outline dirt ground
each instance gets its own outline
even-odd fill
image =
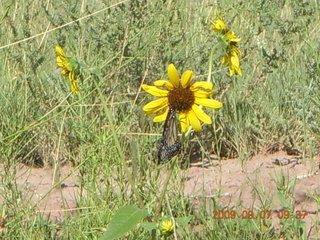
[[[219,206],[231,209],[235,209],[238,214],[242,214],[249,210],[253,210],[254,214],[260,214],[260,209],[264,209],[271,212],[271,217],[273,225],[276,229],[280,220],[277,211],[282,210],[277,194],[277,186],[276,182],[279,181],[281,175],[285,176],[285,186],[291,181],[296,180],[294,191],[295,213],[300,210],[307,214],[303,220],[306,224],[306,230],[309,237],[315,236],[319,237],[316,232],[315,225],[319,224],[320,218],[317,203],[312,196],[320,197],[320,190],[319,159],[318,157],[311,161],[298,156],[290,156],[283,152],[277,152],[273,154],[260,154],[255,156],[242,164],[238,159],[218,161],[214,162],[215,167],[192,167],[186,171],[184,176],[187,180],[185,184],[185,194],[195,199],[208,198],[213,197],[220,193]]]
[[[190,168],[181,171],[181,175],[185,180],[185,195],[189,197],[196,208],[198,199],[217,197],[215,196],[219,195],[219,204],[230,209],[236,209],[238,213],[244,210],[253,209],[257,213],[262,206],[267,203],[267,199],[272,200],[268,205],[273,213],[273,224],[276,226],[279,221],[275,211],[281,209],[280,203],[277,197],[276,181],[280,179],[281,173],[289,180],[297,179],[294,191],[296,210],[303,210],[307,211],[306,217],[302,220],[306,222],[307,231],[311,236],[315,236],[315,221],[320,221],[317,203],[311,196],[313,195],[320,197],[320,191],[319,158],[317,157],[312,161],[296,156],[289,156],[284,152],[277,152],[269,155],[260,154],[247,161],[242,163],[236,159],[217,161],[212,161],[209,166],[205,166],[201,163],[192,164]],[[29,201],[29,205],[38,204],[38,211],[55,221],[63,221],[64,212],[73,212],[76,208],[76,200],[79,195],[79,188],[77,174],[73,169],[67,166],[61,167],[61,179],[64,179],[59,188],[52,188],[53,180],[53,168],[31,168],[21,165],[18,170],[16,182],[19,188],[23,190],[25,201]]]

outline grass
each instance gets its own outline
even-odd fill
[[[242,39],[239,46],[243,54],[241,59],[243,77],[229,77],[227,68],[220,64],[221,53],[217,50],[214,55],[212,78],[215,84],[216,93],[214,97],[225,104],[222,109],[213,113],[207,111],[214,119],[213,126],[205,126],[202,133],[192,134],[187,149],[202,149],[203,154],[216,153],[220,158],[235,157],[244,162],[274,143],[300,150],[305,156],[317,155],[320,132],[319,126],[320,50],[318,22],[320,14],[318,1],[223,1],[144,1],[134,0],[121,2],[101,0],[93,1],[52,1],[28,0],[24,1],[4,0],[4,7],[0,11],[0,113],[0,159],[2,164],[0,189],[2,217],[7,218],[7,232],[4,236],[9,239],[97,239],[104,234],[96,229],[107,227],[115,211],[122,206],[130,204],[148,209],[151,216],[156,216],[161,184],[157,175],[162,167],[153,162],[163,124],[152,123],[150,117],[145,117],[141,107],[151,98],[141,91],[140,84],[166,78],[166,69],[169,63],[174,63],[180,72],[191,68],[196,75],[196,80],[207,80],[210,50],[217,41],[210,27],[210,20],[214,18],[215,9],[219,8],[226,23]],[[66,214],[63,222],[51,222],[40,215],[34,213],[34,209],[21,200],[22,193],[15,183],[16,171],[19,163],[42,166],[51,166],[56,170],[52,182],[58,186],[63,180],[59,174],[61,164],[68,163],[79,173],[80,191],[77,204],[80,209],[75,216]],[[165,215],[177,217],[193,216],[192,221],[187,227],[180,228],[177,234],[180,239],[271,239],[280,238],[282,233],[272,231],[269,224],[259,219],[222,219],[215,221],[205,207],[194,211],[188,198],[184,196],[182,187],[178,191],[175,186],[183,185],[183,181],[174,176],[181,170],[176,163],[172,168],[174,174],[168,184],[166,194],[168,201],[163,201],[161,207]],[[62,46],[67,54],[75,57],[81,62],[83,79],[79,84],[81,93],[78,97],[70,93],[69,81],[57,71],[54,48],[57,44]],[[300,222],[281,225],[288,239],[297,239],[300,234]],[[128,235],[128,239],[151,239],[149,232],[139,228]],[[209,205],[214,209],[220,209],[213,199]],[[195,234],[192,226],[200,230]]]

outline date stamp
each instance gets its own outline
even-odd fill
[[[245,219],[252,219],[256,218],[265,219],[270,219],[275,216],[276,217],[280,219],[303,219],[308,215],[308,211],[304,210],[297,210],[293,212],[291,212],[288,210],[268,210],[256,211],[256,212],[252,210],[244,210],[239,213],[234,210],[214,210],[213,213],[213,219],[234,219],[238,218]]]

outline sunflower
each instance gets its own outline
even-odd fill
[[[226,27],[225,23],[224,22],[219,14],[217,14],[217,20],[211,22],[213,26],[212,30],[216,33],[223,43],[223,47],[225,51],[225,55],[223,57],[221,61],[222,64],[226,64],[229,65],[229,72],[230,76],[234,75],[234,73],[236,73],[241,76],[242,76],[242,72],[240,66],[240,62],[239,58],[241,54],[241,52],[237,46],[237,44],[241,39],[237,37],[235,33]]]
[[[189,70],[185,71],[180,78],[177,70],[173,64],[168,65],[168,76],[169,80],[156,80],[153,86],[142,84],[143,90],[152,95],[161,98],[150,102],[143,107],[143,109],[146,113],[148,115],[159,112],[153,119],[154,122],[160,122],[165,121],[169,111],[169,107],[179,114],[179,119],[182,132],[186,133],[190,125],[195,131],[201,131],[201,126],[200,121],[210,125],[212,122],[211,118],[203,111],[200,105],[214,109],[218,109],[222,107],[222,103],[218,101],[208,98],[213,92],[213,83],[204,81],[193,82],[193,72]]]
[[[242,76],[242,71],[240,67],[240,59],[239,61],[240,50],[235,46],[231,46],[230,50],[229,48],[227,54],[222,58],[221,63],[224,64],[229,65],[229,72],[230,76],[234,75],[235,71],[239,76]]]
[[[174,224],[170,219],[166,218],[165,218],[163,219],[162,219],[158,226],[158,228],[161,234],[162,235],[166,236],[170,236],[173,232],[174,228]]]
[[[70,81],[71,85],[71,89],[75,94],[79,94],[79,89],[77,83],[77,81],[80,75],[79,66],[79,64],[74,58],[70,57],[66,57],[66,56],[63,50],[60,46],[56,46],[55,49],[57,57],[56,56],[57,66],[62,69],[61,74],[62,75],[68,77]]]

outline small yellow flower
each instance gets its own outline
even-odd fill
[[[227,40],[230,45],[235,44],[241,40],[241,39],[237,37],[233,31],[230,30],[226,32],[225,37],[226,35]]]
[[[142,88],[151,95],[161,98],[150,102],[143,107],[143,109],[147,115],[153,114],[160,111],[153,119],[154,122],[160,122],[165,121],[169,110],[169,107],[179,114],[179,119],[182,132],[186,133],[190,125],[196,131],[201,131],[201,126],[200,121],[209,124],[213,123],[211,119],[200,107],[200,105],[214,109],[222,108],[222,103],[218,101],[208,98],[212,94],[213,83],[204,81],[193,82],[193,72],[189,70],[185,71],[180,78],[177,70],[173,64],[168,65],[168,76],[169,80],[159,80],[155,81],[153,86],[142,84]]]
[[[224,64],[229,65],[229,72],[230,76],[233,76],[235,72],[240,76],[242,76],[242,72],[240,66],[240,59],[239,61],[240,50],[235,46],[231,46],[231,49],[228,49],[229,52],[222,58],[221,63]]]
[[[217,16],[217,20],[215,21],[211,21],[211,22],[213,26],[213,31],[217,33],[225,34],[227,30],[227,28],[224,22],[219,14]]]
[[[222,37],[224,37],[228,44],[239,42],[241,39],[236,36],[234,32],[227,28],[224,22],[219,14],[217,14],[217,20],[215,21],[211,21],[212,25],[213,25],[213,29],[212,30],[216,33],[222,35]]]
[[[174,227],[174,223],[169,219],[164,219],[160,222],[159,226],[159,230],[162,235],[167,236],[171,235],[173,233]]]
[[[80,75],[79,69],[79,65],[77,61],[74,58],[66,56],[63,50],[60,46],[56,46],[55,49],[57,57],[56,56],[57,66],[62,69],[61,74],[62,75],[68,77],[70,81],[71,85],[71,89],[75,94],[79,94],[79,89],[77,83],[77,81]]]
[[[237,37],[235,33],[226,27],[226,26],[218,12],[217,14],[217,20],[211,22],[213,26],[213,30],[218,36],[222,41],[224,43],[225,55],[222,59],[221,61],[224,65],[225,64],[229,65],[229,72],[230,76],[234,75],[234,73],[236,73],[241,76],[242,72],[240,66],[240,62],[239,58],[241,54],[240,50],[238,49],[237,44],[241,39]]]

